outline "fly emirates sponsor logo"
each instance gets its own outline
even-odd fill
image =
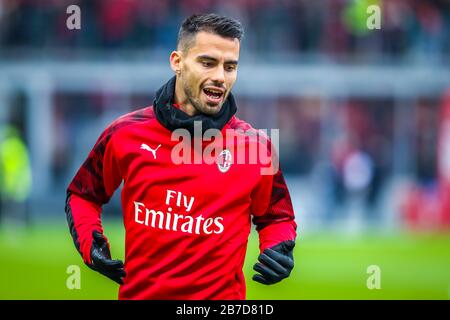
[[[134,201],[134,210],[135,222],[149,227],[168,230],[169,231],[180,231],[184,233],[197,234],[204,234],[208,235],[213,234],[219,234],[224,231],[224,227],[222,223],[223,219],[222,217],[212,217],[205,219],[201,214],[196,217],[190,215],[174,213],[172,207],[174,205],[178,208],[184,210],[186,213],[191,211],[192,208],[195,201],[194,197],[187,196],[179,192],[171,190],[167,190],[165,203],[168,207],[164,211],[147,208],[144,203]]]

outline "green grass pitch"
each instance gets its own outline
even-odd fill
[[[361,236],[345,236],[341,234],[321,234],[300,235],[295,250],[295,259],[296,265],[291,277],[276,285],[264,286],[252,281],[252,267],[258,256],[257,233],[251,232],[244,269],[247,281],[247,299],[428,299],[450,299],[450,234],[408,234],[384,235],[368,234]],[[118,285],[106,278],[84,266],[71,240],[67,226],[63,224],[48,224],[27,229],[4,225],[0,228],[0,299],[117,299]],[[110,238],[113,258],[123,258],[123,226],[119,223],[105,224],[105,234]],[[81,270],[81,289],[69,290],[66,285],[67,269],[69,265],[79,265]],[[378,265],[381,271],[381,288],[369,290],[366,285],[369,275],[366,268],[371,265]]]

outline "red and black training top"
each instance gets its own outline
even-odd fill
[[[127,275],[119,291],[119,299],[245,299],[245,281],[242,270],[252,218],[259,235],[261,251],[286,240],[296,240],[296,226],[290,196],[281,171],[271,175],[261,175],[262,164],[236,163],[236,153],[251,149],[257,141],[250,139],[235,139],[234,146],[229,147],[226,140],[215,142],[230,151],[232,162],[227,158],[218,165],[218,155],[213,152],[206,152],[202,163],[174,163],[172,150],[180,146],[180,141],[172,139],[173,109],[170,116],[157,115],[157,108],[162,94],[159,90],[154,105],[131,113],[117,119],[103,132],[85,161],[68,187],[66,214],[73,239],[85,263],[89,263],[93,229],[103,233],[101,221],[102,206],[108,202],[117,188],[124,182],[121,197],[125,233],[125,268]],[[250,125],[231,114],[221,129],[225,138],[225,130],[253,130]],[[211,148],[211,143],[202,142],[201,149]],[[192,148],[192,153],[199,151]]]

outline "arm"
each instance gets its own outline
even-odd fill
[[[111,197],[122,181],[119,168],[116,161],[112,137],[114,130],[114,125],[105,130],[98,140],[84,163],[75,176],[68,188],[65,208],[67,220],[72,238],[77,249],[81,255],[86,265],[95,270],[107,276],[117,282],[122,284],[122,279],[125,275],[122,262],[118,260],[111,260],[108,241],[103,234],[103,230],[101,222],[101,216],[102,206],[109,201]]]
[[[296,226],[294,213],[289,192],[283,176],[280,169],[274,176],[266,176],[263,178],[261,194],[262,198],[258,196],[255,200],[262,202],[262,205],[266,207],[262,214],[254,213],[253,222],[256,226],[256,229],[259,234],[260,248],[261,252],[284,241],[290,240],[295,241],[297,224]],[[268,203],[264,201],[264,197],[268,199]]]
[[[271,176],[264,176],[260,185],[254,198],[256,204],[253,210],[254,214],[253,221],[259,234],[260,250],[259,263],[254,264],[254,270],[260,273],[253,276],[253,280],[265,284],[271,284],[276,283],[289,276],[294,266],[293,251],[295,244],[297,226],[295,222],[295,218],[290,196],[283,176],[281,170],[278,170],[276,174]]]

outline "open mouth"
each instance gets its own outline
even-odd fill
[[[207,98],[210,102],[217,103],[221,101],[224,94],[224,92],[220,90],[211,88],[204,88],[203,91]]]

